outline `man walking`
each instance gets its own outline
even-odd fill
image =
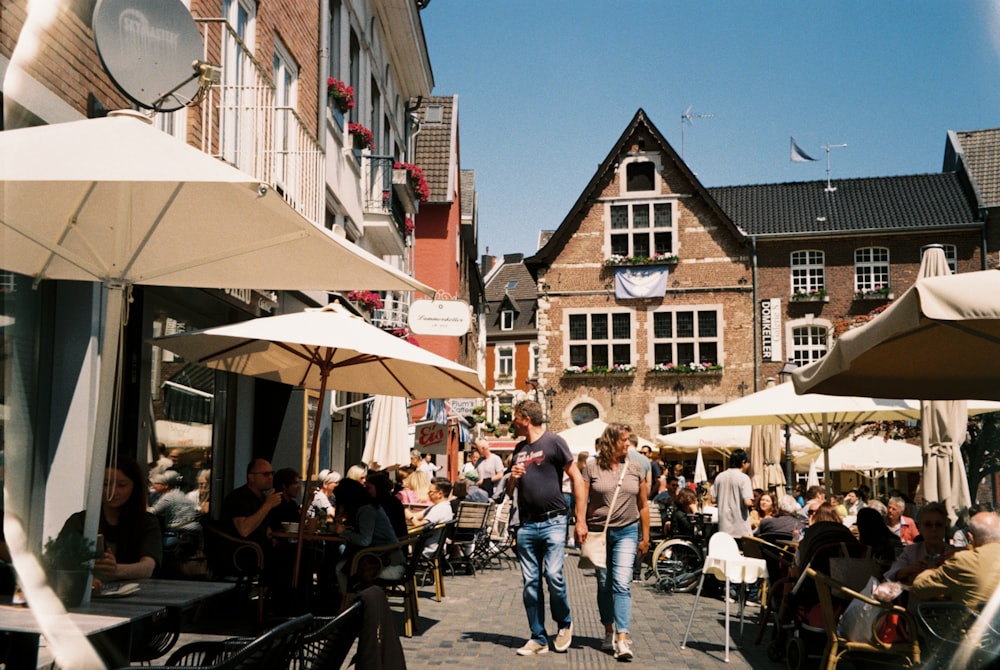
[[[504,472],[503,462],[498,455],[492,453],[489,444],[486,440],[480,438],[474,442],[475,448],[479,454],[480,458],[476,465],[476,471],[479,477],[479,485],[487,494],[491,498],[494,496],[496,484],[502,479]]]
[[[544,429],[542,408],[537,402],[524,400],[515,407],[513,421],[515,433],[524,439],[515,447],[506,493],[512,495],[517,492],[516,502],[519,520],[516,536],[516,548],[523,579],[523,600],[532,637],[516,652],[524,657],[548,652],[548,640],[545,629],[545,612],[542,579],[547,583],[550,599],[551,614],[558,628],[553,648],[558,652],[566,652],[572,643],[572,622],[564,574],[566,523],[565,516],[568,512],[562,495],[561,484],[563,472],[572,480],[574,490],[582,490],[583,481],[574,459],[564,439]],[[586,518],[577,518],[575,535],[578,542],[586,528]]]

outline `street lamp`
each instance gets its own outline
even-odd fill
[[[785,464],[786,492],[792,494],[792,485],[793,469],[791,447],[791,429],[789,424],[784,424],[785,446]],[[791,374],[798,366],[790,357],[783,365],[779,373],[779,377],[781,384],[789,381]]]

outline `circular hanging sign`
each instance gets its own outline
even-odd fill
[[[419,335],[433,335],[460,336],[468,333],[470,321],[470,309],[468,304],[459,300],[419,300],[412,303],[409,309],[408,325],[413,333]]]
[[[201,56],[202,40],[190,11],[178,0],[98,0],[94,10],[93,23],[94,39],[102,65],[114,84],[132,101],[141,107],[166,112],[178,110],[189,104],[198,92],[199,84],[193,65]]]

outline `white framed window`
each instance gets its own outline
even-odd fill
[[[665,365],[672,364],[680,366],[696,363],[720,365],[722,344],[721,307],[715,306],[659,309],[652,314],[653,323],[652,336],[653,365]]]
[[[797,365],[802,366],[822,358],[828,351],[830,343],[831,324],[828,320],[808,318],[790,321],[787,325],[787,339],[788,345],[787,358],[793,360]]]
[[[650,257],[656,255],[673,255],[675,251],[675,237],[674,233],[676,209],[672,201],[647,201],[625,202],[620,201],[608,205],[608,247],[612,255],[631,257]]]
[[[944,254],[950,270],[952,274],[958,274],[957,263],[957,249],[956,245],[948,244],[941,244]],[[921,248],[920,256],[922,262],[924,252],[930,247],[926,246]]]
[[[255,46],[256,3],[249,0],[223,0],[223,16],[228,26],[222,43],[222,61],[223,67],[220,99],[220,151],[223,159],[240,168],[248,168],[253,160],[251,124],[247,124],[241,117],[241,111],[247,104],[251,104],[249,98],[254,94],[244,91],[254,75],[252,57]]]
[[[529,365],[528,378],[537,378],[539,367],[539,354],[540,350],[538,342],[530,344]]]
[[[868,247],[855,249],[855,292],[872,292],[889,287],[889,249],[882,247]]]
[[[297,181],[293,168],[294,162],[290,159],[297,154],[297,135],[294,131],[295,125],[293,115],[297,105],[298,68],[282,41],[275,36],[273,63],[273,76],[275,87],[275,114],[274,143],[275,159],[274,163],[276,183],[290,191],[293,183]]]
[[[514,348],[511,346],[502,346],[496,348],[497,365],[496,369],[498,378],[508,378],[513,377],[514,369]]]
[[[590,368],[621,366],[634,366],[633,315],[629,310],[574,312],[567,313],[565,327],[567,347],[565,354],[569,367]]]
[[[813,294],[819,291],[825,291],[825,255],[823,251],[817,250],[799,250],[791,253],[790,258],[791,280],[791,294]]]
[[[514,328],[515,316],[515,312],[512,310],[502,310],[500,321],[501,330],[511,330]]]

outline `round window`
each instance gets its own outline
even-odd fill
[[[582,403],[572,408],[571,415],[574,425],[580,425],[599,418],[599,413],[596,407],[588,403]]]

